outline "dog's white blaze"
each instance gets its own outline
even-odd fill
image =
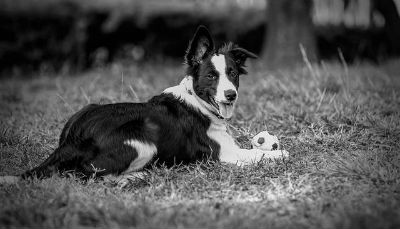
[[[236,87],[233,84],[228,78],[226,74],[226,63],[225,56],[221,54],[222,55],[214,55],[210,61],[214,64],[215,68],[219,73],[219,77],[218,86],[217,85],[215,100],[219,102],[227,100],[224,92],[228,90],[233,90],[237,93]]]
[[[136,150],[138,155],[138,157],[133,161],[131,163],[129,167],[124,173],[127,173],[139,170],[145,166],[153,157],[156,154],[157,150],[156,146],[152,143],[145,143],[141,141],[133,139],[129,139],[124,141],[124,144],[130,146]]]

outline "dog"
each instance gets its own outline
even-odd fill
[[[205,26],[199,26],[190,42],[185,55],[186,75],[180,84],[166,89],[159,95],[154,96],[146,103],[123,103],[100,105],[92,104],[85,107],[71,117],[63,128],[59,141],[59,146],[44,162],[35,168],[24,173],[20,177],[24,179],[35,177],[40,178],[49,177],[58,172],[71,171],[81,174],[85,177],[115,177],[123,183],[133,175],[137,174],[149,165],[155,162],[169,166],[180,164],[186,164],[209,160],[234,164],[241,166],[259,161],[263,158],[276,159],[288,157],[288,152],[284,150],[264,150],[272,148],[263,146],[264,141],[257,141],[252,149],[241,149],[227,132],[226,120],[232,117],[238,96],[239,76],[247,73],[245,69],[245,63],[248,58],[256,58],[256,55],[232,43],[228,43],[216,50],[210,33]]]

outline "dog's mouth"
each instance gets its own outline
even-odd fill
[[[228,118],[232,117],[234,108],[234,102],[222,101],[217,101],[212,97],[210,95],[210,101],[211,105],[217,109],[219,115],[223,117],[224,118]]]

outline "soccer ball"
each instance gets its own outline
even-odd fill
[[[263,131],[254,136],[251,142],[253,148],[255,148],[267,151],[277,150],[280,149],[280,146],[278,138],[275,136],[270,134],[266,131]]]

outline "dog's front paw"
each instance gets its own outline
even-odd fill
[[[263,131],[254,136],[251,142],[253,148],[262,150],[267,151],[271,151],[280,149],[280,146],[278,138],[275,136],[270,134],[266,131]]]

